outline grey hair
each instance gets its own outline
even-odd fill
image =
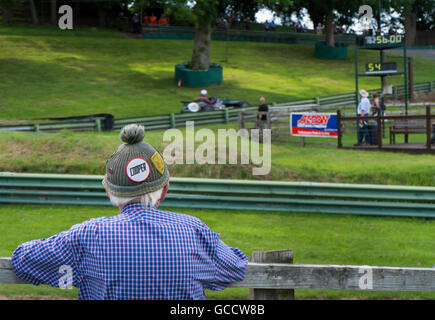
[[[117,207],[121,206],[125,206],[126,204],[134,202],[133,200],[139,199],[139,201],[136,201],[147,207],[156,207],[156,205],[161,198],[162,192],[163,192],[163,188],[160,189],[143,195],[142,196],[126,198],[118,197],[111,194],[109,190],[106,190],[109,196],[109,198],[113,206]]]

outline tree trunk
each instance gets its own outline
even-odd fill
[[[334,15],[332,11],[330,11],[327,16],[326,23],[326,31],[325,29],[326,37],[326,45],[328,46],[335,47],[334,29]]]
[[[99,26],[99,27],[104,28],[106,27],[106,10],[103,8],[99,8],[98,10]]]
[[[57,8],[57,1],[55,0],[51,0],[51,24],[53,25],[57,25],[57,13],[58,15]]]
[[[13,14],[12,8],[7,7],[3,7],[1,8],[2,16],[2,23],[5,24],[10,24],[12,22],[12,18]]]
[[[415,12],[411,12],[405,15],[405,34],[406,46],[415,46],[416,42],[416,20],[417,16]]]
[[[195,38],[194,41],[194,47],[191,64],[192,69],[197,70],[209,69],[210,65],[210,54],[211,32],[211,24],[210,22],[203,26],[196,26]]]
[[[30,6],[31,17],[32,19],[32,23],[36,25],[39,24],[39,21],[35,4],[34,0],[30,0],[29,2]]]

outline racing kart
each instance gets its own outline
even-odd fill
[[[248,102],[244,102],[239,100],[231,99],[224,99],[211,97],[210,100],[214,101],[214,104],[208,104],[198,99],[194,101],[184,100],[181,101],[185,107],[180,111],[184,113],[187,112],[197,112],[212,111],[216,111],[235,108],[243,108],[252,106]]]

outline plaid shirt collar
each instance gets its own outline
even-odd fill
[[[170,212],[160,210],[151,205],[144,204],[140,202],[128,203],[121,211],[119,215],[133,220],[146,220],[150,222],[159,222],[166,221],[172,218],[174,214]]]

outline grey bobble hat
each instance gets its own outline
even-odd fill
[[[120,145],[115,153],[107,160],[106,167],[106,173],[102,182],[103,186],[114,196],[125,198],[137,197],[163,188],[169,181],[169,172],[161,154],[151,145],[143,141],[144,137],[144,127],[136,124],[126,125],[121,131],[120,138],[125,143]]]

